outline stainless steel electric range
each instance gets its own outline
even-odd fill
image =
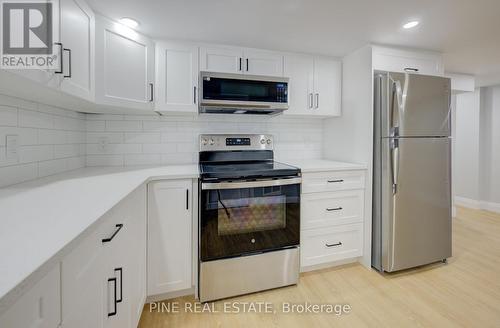
[[[201,135],[199,159],[200,165],[199,198],[199,300],[204,302],[298,283],[299,269],[300,219],[300,202],[301,174],[298,168],[274,161],[273,140],[272,135]]]

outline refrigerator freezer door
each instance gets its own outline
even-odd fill
[[[451,206],[450,161],[450,138],[401,138],[399,139],[383,139],[382,146],[382,177],[381,181],[382,201],[382,262],[383,270],[388,272],[400,270],[430,263],[445,259],[451,256]]]
[[[422,75],[405,73],[388,73],[386,81],[382,81],[385,85],[381,88],[383,94],[388,100],[387,105],[383,107],[382,120],[382,137],[388,137],[397,136],[406,137],[423,136],[427,137],[440,136],[450,136],[450,105],[451,83],[449,78]]]

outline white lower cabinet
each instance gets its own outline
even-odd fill
[[[351,258],[357,257],[362,255],[363,241],[363,227],[361,223],[358,224],[342,225],[306,230],[302,233],[301,266],[309,266]]]
[[[61,310],[60,281],[60,267],[57,265],[52,269],[39,281],[29,290],[24,294],[5,312],[0,317],[0,327],[11,328],[56,328],[60,326]]]
[[[364,177],[365,173],[362,169],[353,171],[331,171],[308,173],[303,173],[301,201],[301,267],[304,272],[313,266],[323,265],[342,260],[354,259],[362,255],[363,249],[364,196],[365,192]]]
[[[159,181],[150,183],[148,189],[148,295],[159,295],[191,288],[192,284],[192,179],[181,180]]]
[[[96,230],[79,243],[77,247],[62,260],[61,288],[62,292],[62,327],[74,328],[103,327],[136,327],[139,320],[145,298],[146,237],[146,193],[144,185],[131,194],[111,210],[102,221]]]

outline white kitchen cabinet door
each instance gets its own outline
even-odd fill
[[[444,66],[442,56],[440,53],[425,51],[420,51],[378,46],[374,46],[373,49],[373,62],[372,60],[373,69],[377,70],[397,72],[406,72],[437,76],[444,76]]]
[[[243,66],[244,74],[267,76],[283,76],[283,54],[275,52],[263,50],[253,49],[246,48],[248,49],[244,49],[244,56],[245,62]]]
[[[157,295],[187,289],[192,287],[192,194],[192,180],[172,180],[170,181],[161,181],[150,183],[148,190],[149,195],[148,200],[148,295]]]
[[[155,109],[159,111],[193,113],[198,113],[197,102],[198,91],[197,93],[199,71],[198,62],[198,47],[188,44],[169,42],[158,42],[156,45],[156,97]]]
[[[315,115],[324,116],[341,116],[341,62],[334,59],[320,57],[316,57],[314,61],[314,91],[313,106]]]
[[[94,54],[95,18],[93,13],[89,6],[82,0],[60,0],[61,40],[63,47],[68,50],[63,51],[63,79],[60,86],[61,90],[67,93],[89,100],[94,100]]]
[[[244,69],[243,66],[243,49],[235,47],[211,46],[202,46],[200,49],[200,67],[202,71],[229,73],[242,74]]]
[[[284,112],[285,115],[313,115],[313,80],[314,60],[312,56],[291,54],[284,57],[284,76],[289,78],[288,96],[289,98],[289,109]]]
[[[34,328],[54,328],[59,327],[61,315],[60,280],[60,268],[58,263],[54,268],[49,271],[45,276],[23,295],[8,309],[0,317],[0,327],[11,328],[25,327]]]
[[[153,41],[121,24],[112,21],[97,15],[96,20],[96,102],[102,104],[128,108],[152,110],[154,99],[154,46]]]

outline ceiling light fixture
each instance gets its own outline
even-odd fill
[[[135,28],[139,26],[139,22],[134,19],[128,17],[124,17],[120,19],[119,22],[124,25],[131,28]]]
[[[406,29],[410,29],[416,27],[418,24],[419,26],[419,21],[410,21],[403,25],[403,28]]]

